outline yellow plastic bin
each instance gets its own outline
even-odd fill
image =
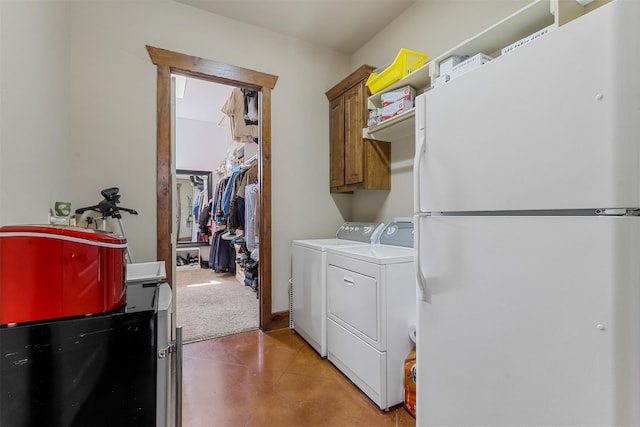
[[[372,95],[376,93],[401,79],[422,66],[423,66],[429,55],[403,48],[401,48],[392,64],[379,73],[372,72],[366,83]]]

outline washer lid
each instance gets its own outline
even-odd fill
[[[328,248],[331,247],[363,246],[370,245],[370,243],[361,242],[334,238],[328,238],[326,239],[317,239],[297,240],[293,240],[291,244],[307,247],[313,249],[324,251]]]
[[[413,262],[414,249],[405,247],[377,244],[375,245],[354,246],[341,248],[339,247],[327,248],[327,253],[338,255],[348,258],[354,258],[363,261],[379,264],[388,264]]]
[[[366,222],[346,222],[337,230],[335,238],[313,239],[301,239],[293,240],[292,244],[308,247],[313,249],[324,250],[328,247],[351,246],[378,243],[380,235],[384,227],[384,223]]]

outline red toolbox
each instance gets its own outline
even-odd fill
[[[125,268],[126,239],[121,236],[97,230],[72,227],[42,225],[0,226],[0,321],[1,325],[107,312],[123,307],[126,301]]]

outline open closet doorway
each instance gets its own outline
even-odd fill
[[[172,135],[175,131],[175,126],[172,121],[171,74],[179,74],[213,82],[255,90],[259,93],[259,110],[260,130],[259,141],[260,151],[257,157],[258,171],[258,208],[260,213],[259,242],[260,263],[259,274],[259,326],[261,330],[266,331],[282,327],[280,319],[273,320],[271,304],[271,111],[271,92],[277,80],[277,76],[267,74],[189,55],[147,46],[152,61],[157,67],[157,259],[165,262],[167,266],[173,266],[175,257],[175,242],[174,218],[172,214],[172,178],[175,161],[172,154]],[[170,268],[167,269],[167,279],[174,289],[175,278]]]
[[[258,95],[255,91],[174,74],[175,82],[175,175],[176,185],[174,189],[176,244],[176,321],[183,329],[183,339],[185,343],[209,339],[257,329],[259,325],[259,253],[256,233],[258,158],[259,143]]]

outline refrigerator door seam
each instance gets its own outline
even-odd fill
[[[584,209],[560,209],[556,210],[552,209],[532,210],[502,210],[488,211],[484,210],[478,211],[438,211],[428,212],[432,216],[640,216],[640,208],[606,208]]]
[[[619,209],[596,209],[596,215],[601,216],[640,216],[640,208],[621,208]]]

